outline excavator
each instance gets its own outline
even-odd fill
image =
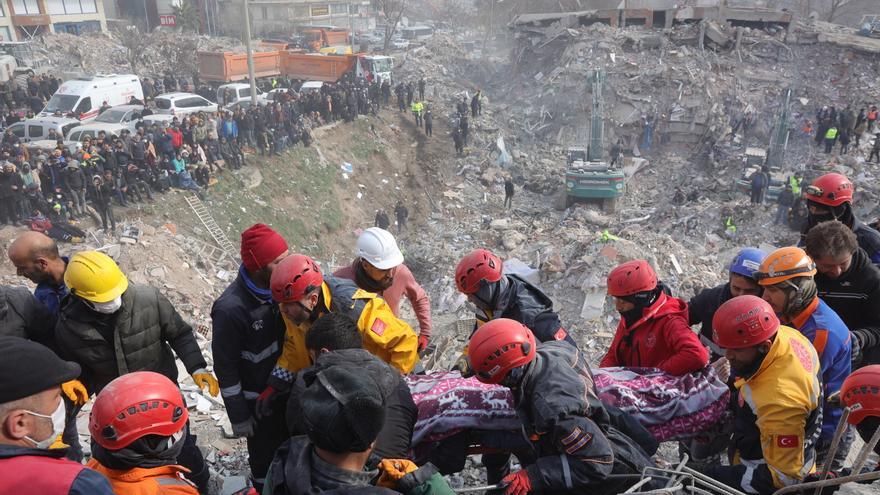
[[[611,166],[604,156],[604,101],[602,92],[606,76],[601,68],[589,71],[588,82],[592,95],[592,110],[589,143],[587,147],[574,146],[567,149],[567,166],[565,174],[565,197],[564,202],[566,209],[578,200],[601,200],[605,211],[611,212],[615,210],[617,199],[625,194],[625,175],[622,170]]]
[[[765,195],[765,201],[773,203],[784,188],[785,175],[783,169],[784,158],[789,136],[789,126],[792,89],[788,88],[783,93],[782,103],[777,114],[777,119],[772,130],[769,146],[766,151],[760,148],[747,147],[743,158],[744,166],[742,174],[736,182],[736,190],[749,194],[751,187],[751,173],[759,172],[764,165],[768,166],[771,180]]]

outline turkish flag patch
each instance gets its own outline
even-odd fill
[[[798,435],[778,435],[777,438],[777,446],[781,448],[794,448],[798,446]]]
[[[379,318],[376,318],[371,326],[370,330],[378,336],[382,336],[387,326],[387,324]]]
[[[554,339],[558,341],[563,340],[567,337],[567,333],[565,329],[560,327],[554,335]]]

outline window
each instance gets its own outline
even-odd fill
[[[347,8],[347,4],[331,4],[330,7],[330,13],[334,15],[337,14],[347,14],[348,12]]]
[[[25,128],[24,124],[22,124],[16,123],[9,127],[9,128],[14,135],[20,138],[23,138],[25,134]]]
[[[48,13],[54,15],[85,14],[97,12],[95,0],[45,0]]]
[[[1,1],[0,3],[0,17],[5,17],[6,15],[5,11],[5,7],[3,3]],[[4,38],[7,39],[8,41],[8,38]]]
[[[12,7],[13,5],[14,14],[19,15],[33,15],[40,14],[39,6],[37,0],[13,0]]]
[[[263,19],[268,19],[268,10],[266,6],[262,6],[261,9],[262,20]]]
[[[66,13],[64,7],[63,0],[45,0],[45,4],[47,9],[47,12],[52,15],[60,15]]]
[[[74,112],[76,114],[82,114],[87,112],[92,109],[91,98],[87,97],[83,98],[77,106]]]
[[[176,101],[175,107],[180,108],[194,108],[204,106],[206,104],[204,99],[200,97],[189,97]]]
[[[0,41],[10,41],[12,40],[11,33],[9,28],[4,26],[5,27],[0,27]]]
[[[97,13],[96,0],[80,0],[81,12],[85,14],[88,13]]]
[[[81,125],[77,123],[69,123],[71,124],[64,125],[62,128],[62,135],[66,135],[71,129],[79,125]]]
[[[155,100],[156,107],[159,109],[163,110],[167,110],[172,108],[172,105],[170,100],[166,98],[160,98]]]
[[[40,125],[27,125],[27,132],[28,136],[32,139],[38,139],[43,136],[44,128]]]

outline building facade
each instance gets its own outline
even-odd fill
[[[376,28],[376,13],[369,0],[248,0],[253,37],[292,34],[296,26],[311,25],[333,26],[348,29],[353,32],[365,32]],[[219,5],[220,15],[224,21],[223,31],[231,35],[240,34],[242,27],[240,22],[242,9],[242,0],[220,0]]]
[[[41,34],[62,32],[80,35],[87,32],[103,32],[107,29],[102,0],[2,0],[0,4],[0,41],[26,41]]]

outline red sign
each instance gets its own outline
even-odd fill
[[[176,19],[175,15],[160,15],[159,17],[161,27],[162,26],[176,26]]]

